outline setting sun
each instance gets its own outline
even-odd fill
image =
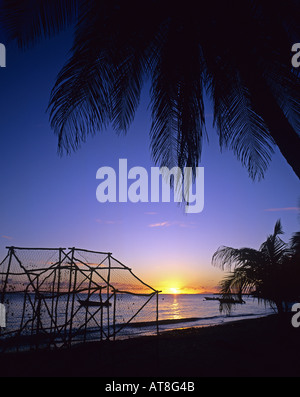
[[[178,288],[172,287],[174,288],[169,288],[169,293],[174,294],[179,294],[180,292],[180,288]]]

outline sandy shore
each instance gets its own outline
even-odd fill
[[[45,377],[62,376],[77,377],[81,376],[116,377],[191,377],[267,376],[274,377],[286,376],[300,377],[300,362],[299,358],[300,344],[300,329],[293,328],[287,319],[282,327],[276,315],[263,318],[238,321],[222,325],[204,328],[194,328],[164,333],[158,337],[143,337],[115,342],[89,343],[83,346],[75,346],[71,349],[47,352],[36,352],[0,355],[0,376],[25,377],[47,376]]]

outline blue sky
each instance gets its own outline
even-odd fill
[[[133,269],[135,273],[157,289],[180,288],[182,292],[203,291],[213,290],[223,275],[221,271],[212,267],[210,258],[220,245],[258,247],[272,231],[277,219],[281,219],[287,241],[299,227],[299,212],[298,208],[300,196],[299,180],[277,150],[263,181],[253,182],[231,151],[220,152],[217,135],[212,126],[212,113],[209,106],[206,110],[209,144],[204,144],[201,165],[205,171],[205,204],[203,212],[198,214],[186,214],[183,207],[173,203],[99,203],[96,199],[96,190],[99,183],[96,179],[96,172],[100,167],[108,166],[118,170],[119,158],[128,159],[128,167],[140,166],[149,171],[155,165],[152,160],[149,145],[150,114],[148,92],[144,90],[139,110],[127,136],[117,136],[111,128],[88,139],[77,152],[61,157],[57,155],[57,139],[50,127],[46,110],[51,90],[57,74],[66,60],[71,43],[69,32],[44,42],[33,49],[23,52],[11,45],[7,45],[7,68],[0,68],[0,130],[1,134],[0,161],[1,170],[0,177],[0,256],[5,257],[6,246],[47,247],[75,247],[114,252],[114,256]]]

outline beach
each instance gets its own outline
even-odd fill
[[[289,320],[280,321],[276,315],[261,318],[242,320],[215,326],[192,328],[164,332],[158,336],[145,336],[111,342],[92,342],[74,346],[69,349],[50,351],[42,351],[2,354],[0,362],[1,377],[99,377],[103,378],[128,377],[298,377],[300,373],[299,353],[300,349],[300,330],[292,327]]]

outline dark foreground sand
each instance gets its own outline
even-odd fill
[[[245,320],[207,328],[189,329],[165,333],[157,337],[145,337],[113,342],[91,343],[71,348],[73,349],[48,352],[37,352],[0,355],[0,372],[2,376],[10,376],[14,377],[59,376],[84,377],[82,376],[105,377],[211,377],[263,376],[278,377],[283,376],[300,377],[300,328],[296,329],[291,326],[289,320],[285,320],[283,327],[276,316],[271,316],[265,318]]]

